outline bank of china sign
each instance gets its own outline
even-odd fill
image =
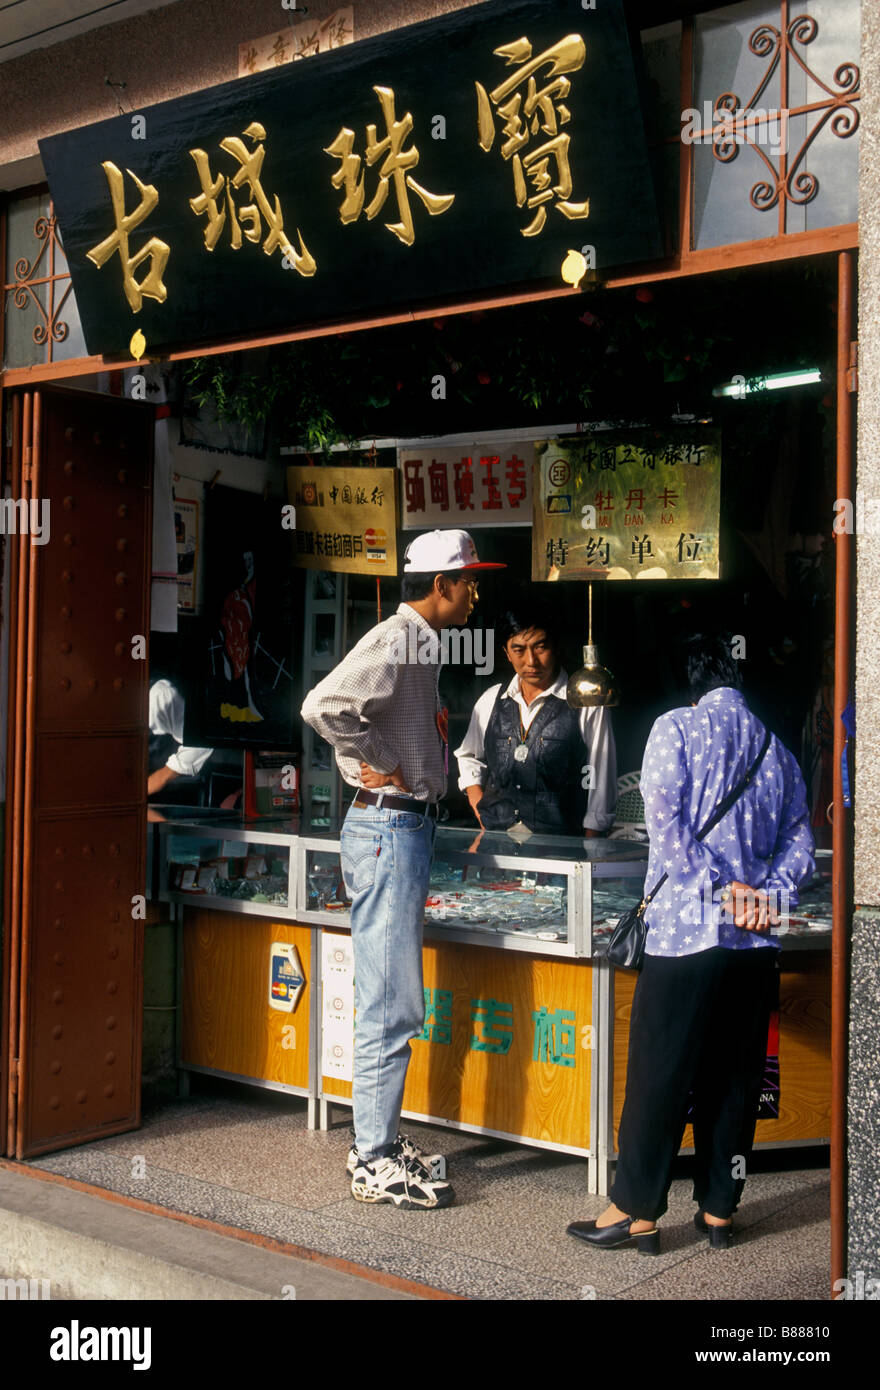
[[[576,0],[492,1],[462,11],[61,135],[40,142],[89,352],[126,353],[135,335],[151,350],[361,316],[372,311],[519,286],[561,285],[560,268],[574,249],[599,269],[660,255],[658,227],[632,61],[620,0],[604,0],[591,11]]]

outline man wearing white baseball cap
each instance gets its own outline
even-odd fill
[[[341,837],[341,863],[350,900],[356,1015],[353,1079],[354,1146],[348,1157],[352,1196],[363,1202],[389,1202],[404,1208],[440,1208],[453,1202],[451,1184],[434,1178],[426,1157],[398,1131],[411,1039],[421,1033],[425,1019],[422,966],[423,925],[439,799],[446,794],[447,713],[439,699],[440,630],[467,622],[477,597],[476,572],[505,565],[480,561],[471,535],[462,530],[437,530],[418,536],[407,546],[398,612],[366,634],[336,668],[305,698],[302,717],[333,747],[342,777],[358,791],[346,816]]]

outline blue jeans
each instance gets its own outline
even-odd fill
[[[351,900],[351,929],[355,976],[355,1032],[353,1078],[353,1104],[355,1140],[359,1156],[368,1161],[388,1153],[397,1139],[411,1039],[423,1031],[425,1010],[423,987],[422,953],[425,901],[428,888],[436,823],[433,817],[410,812],[351,806],[341,832],[341,863],[346,889]]]

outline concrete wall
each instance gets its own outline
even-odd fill
[[[271,34],[302,18],[273,0],[183,0],[162,8],[0,64],[0,100],[3,116],[0,128],[0,189],[10,189],[41,180],[36,139],[117,115],[116,95],[104,79],[127,83],[122,96],[124,108],[135,112],[152,104],[229,81],[238,76],[238,45]],[[461,0],[353,0],[355,40],[469,7]],[[320,21],[334,12],[346,0],[308,0],[308,19]]]
[[[867,1278],[880,1278],[880,953],[880,663],[880,553],[875,536],[857,537],[856,707],[857,711],[857,751],[855,789],[855,901],[858,907],[852,928],[849,1082],[848,1095],[849,1214],[848,1277],[861,1270]],[[861,73],[862,98],[860,148],[859,378],[857,466],[857,487],[864,499],[880,499],[880,5],[863,3]]]

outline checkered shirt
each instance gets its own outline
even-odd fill
[[[361,786],[359,764],[365,762],[380,773],[391,773],[400,764],[405,784],[416,799],[435,802],[446,794],[443,742],[438,729],[440,644],[436,631],[409,604],[401,603],[395,615],[371,629],[333,671],[308,694],[302,707],[302,717],[321,737],[334,747],[337,764],[344,780],[353,787]]]

